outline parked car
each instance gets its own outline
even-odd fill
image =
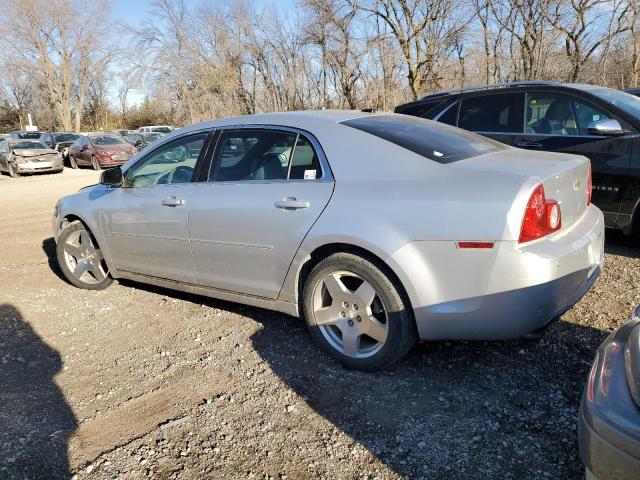
[[[8,138],[9,138],[9,134],[0,134],[0,140],[4,140]]]
[[[80,288],[103,289],[115,278],[125,278],[304,316],[315,341],[345,366],[370,370],[387,366],[405,355],[418,336],[423,339],[503,339],[520,337],[546,325],[582,298],[598,276],[603,253],[604,223],[601,210],[590,204],[589,161],[582,156],[524,152],[447,125],[402,115],[339,111],[266,114],[226,119],[190,126],[168,135],[122,167],[103,171],[101,183],[60,199],[54,211],[53,228],[59,265],[69,282]]]
[[[61,172],[64,167],[62,157],[58,152],[50,148],[40,141],[36,140],[7,139],[0,142],[0,171],[6,172],[12,177],[16,177],[22,174],[28,173],[49,172]]]
[[[628,93],[635,96],[640,96],[640,87],[632,87],[634,88],[629,88],[624,90],[624,92]]]
[[[598,350],[583,394],[579,419],[579,438],[580,456],[586,468],[586,480],[634,480],[640,478],[640,307],[638,307],[627,322],[608,337]]]
[[[39,140],[42,132],[36,131],[14,131],[9,133],[9,138],[14,139],[24,139]]]
[[[88,135],[81,135],[74,143],[69,146],[69,160],[73,169],[83,165],[93,166],[91,167],[96,170],[101,168],[110,167],[124,164],[133,155],[139,151],[127,142],[121,137],[105,134],[90,134]]]
[[[132,133],[125,136],[126,140],[140,150],[144,149],[151,143],[160,138],[164,134],[158,133],[142,133],[144,134],[136,133]]]
[[[73,167],[70,162],[69,155],[69,147],[78,139],[80,135],[76,133],[66,132],[55,132],[52,135],[53,150],[54,149],[61,153],[64,161],[69,163],[69,165]],[[74,167],[77,168],[77,165]]]
[[[593,171],[593,203],[604,211],[606,226],[628,233],[640,234],[640,136],[640,99],[621,91],[589,85],[564,84],[538,81],[474,87],[428,95],[417,101],[395,107],[395,112],[423,117],[463,128],[516,147],[537,151],[541,150],[584,155],[591,160]]]
[[[161,126],[157,125],[159,126],[145,126],[139,127],[138,132],[139,133],[158,133],[165,134],[169,133],[174,130],[173,129],[172,127],[168,126]]]

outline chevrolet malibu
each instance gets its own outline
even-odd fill
[[[601,211],[590,203],[590,163],[582,156],[519,150],[450,126],[410,116],[346,111],[322,111],[267,114],[223,119],[175,130],[122,166],[102,172],[101,183],[61,199],[54,208],[53,227],[60,267],[69,282],[80,288],[103,289],[118,277],[303,316],[317,344],[347,367],[370,370],[386,367],[403,356],[418,339],[511,339],[541,329],[577,302],[597,279],[602,261],[604,223]]]
[[[12,177],[16,177],[22,174],[29,173],[49,172],[60,173],[64,168],[63,159],[61,154],[38,140],[7,139],[0,142],[0,171],[5,171]]]

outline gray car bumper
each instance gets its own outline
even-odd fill
[[[419,331],[428,332],[428,338],[439,338],[454,339],[458,331],[461,338],[473,340],[493,340],[518,338],[543,327],[570,308],[582,298],[591,287],[599,275],[600,267],[593,269],[584,269],[545,283],[524,288],[494,294],[448,302],[428,307],[417,315]]]
[[[584,402],[580,413],[579,426],[579,433],[580,455],[586,469],[586,479],[601,480],[636,480],[640,478],[640,460],[615,446],[595,431],[586,419],[583,411],[585,407]]]

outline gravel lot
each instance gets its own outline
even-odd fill
[[[590,293],[538,342],[444,342],[419,345],[394,369],[376,375],[343,370],[316,349],[299,320],[277,313],[126,282],[99,292],[78,290],[61,279],[55,263],[50,221],[56,198],[97,181],[97,172],[65,170],[62,174],[11,179],[0,176],[0,365],[0,478],[245,478],[327,478],[331,479],[444,478],[581,478],[582,469],[577,456],[576,422],[582,387],[595,350],[608,333],[623,323],[640,298],[640,250],[629,241],[608,231],[604,272]]]

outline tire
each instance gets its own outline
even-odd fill
[[[76,160],[73,156],[69,154],[68,156],[69,162],[70,167],[73,169],[78,169],[78,165]]]
[[[100,166],[98,161],[96,157],[92,155],[91,159],[91,163],[93,170],[100,170]]]
[[[11,158],[9,158],[8,160],[7,158],[8,173],[11,178],[16,178],[20,176],[19,172],[16,171],[14,166],[11,161]]]
[[[101,290],[109,286],[114,281],[109,275],[104,258],[95,239],[89,230],[80,221],[74,221],[67,225],[59,236],[56,248],[56,253],[58,264],[66,279],[73,285],[79,288],[91,290]]]
[[[349,253],[336,253],[319,262],[308,275],[303,288],[302,309],[312,337],[317,344],[332,357],[347,368],[368,371],[374,371],[388,367],[405,355],[417,341],[417,330],[409,304],[394,281],[385,273],[386,269],[361,256]]]

